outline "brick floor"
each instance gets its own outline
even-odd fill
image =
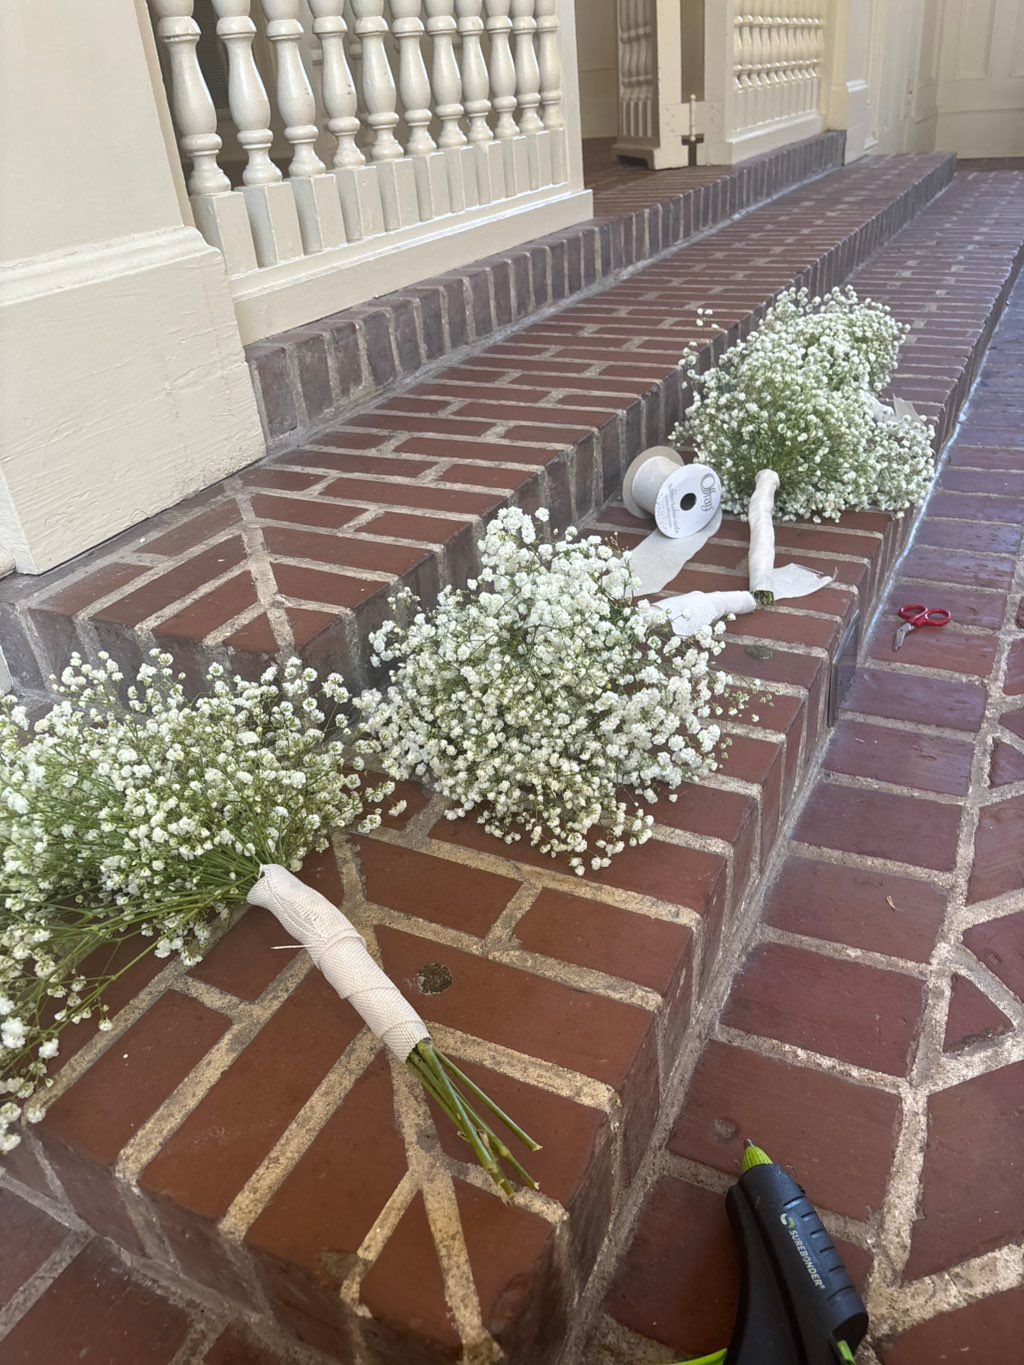
[[[916,542],[932,552],[904,573],[908,589],[956,595],[965,619],[891,653],[891,616],[878,624],[821,777],[820,797],[872,842],[851,848],[806,813],[786,854],[758,936],[680,1109],[679,1097],[760,910],[754,892],[823,746],[828,674],[842,631],[859,609],[867,619],[912,528],[880,514],[849,515],[840,527],[780,527],[779,544],[839,572],[837,588],[730,626],[727,662],[768,689],[758,725],[739,721],[725,772],[657,813],[656,840],[581,882],[559,864],[508,848],[421,799],[376,837],[311,862],[306,873],[359,923],[451,1052],[546,1143],[532,1163],[543,1190],[502,1207],[418,1094],[329,996],[303,958],[277,951],[282,932],[263,912],[248,912],[191,973],[174,963],[126,979],[110,1035],[80,1029],[43,1121],[9,1167],[30,1207],[20,1287],[0,1323],[17,1360],[95,1342],[110,1365],[138,1360],[141,1322],[153,1361],[336,1360],[417,1365],[502,1353],[518,1365],[585,1359],[582,1332],[608,1291],[594,1349],[604,1361],[659,1360],[720,1345],[736,1300],[735,1266],[720,1201],[745,1130],[776,1148],[821,1205],[876,1316],[875,1365],[911,1365],[915,1333],[948,1316],[950,1340],[996,1347],[1007,1335],[991,1305],[1019,1312],[1019,1167],[998,1165],[1020,1124],[1019,867],[1006,853],[1021,795],[1013,781],[988,789],[991,739],[1023,753],[1020,535],[1010,489],[986,494],[966,473],[1015,473],[1024,454],[1002,401],[1020,361],[1022,296],[1018,290]],[[880,247],[856,282],[906,315],[915,332],[895,386],[951,430],[1021,251],[1018,177],[966,177],[896,237],[841,200],[833,214]],[[235,515],[218,504],[204,510],[198,541],[180,524],[162,531],[156,554],[221,554],[231,583]],[[309,488],[348,477],[337,464],[301,464],[273,464],[278,489],[253,495],[302,503]],[[746,533],[731,519],[687,577],[739,579]],[[416,410],[395,409],[391,444],[402,460],[441,460],[444,414],[433,437],[412,437]],[[77,612],[147,591],[115,550],[104,599],[65,579]],[[452,506],[366,512],[467,529],[475,512]],[[356,424],[316,456],[365,458],[376,428]],[[733,289],[714,252],[697,257],[688,290]],[[325,631],[324,601],[288,603],[294,630]],[[592,524],[629,542],[640,528],[613,503]],[[331,563],[282,565],[329,580],[368,581]],[[453,981],[441,994],[420,994],[421,971],[442,964]],[[491,447],[472,433],[460,443],[460,464],[484,463]],[[549,373],[551,355],[517,354],[516,374]],[[245,617],[250,650],[264,649],[266,621]],[[208,620],[219,585],[191,589]],[[686,279],[657,264],[651,289]],[[724,230],[741,254],[750,246],[740,223]],[[646,1190],[636,1241],[627,1248],[630,1219]],[[899,736],[897,768],[878,732]],[[603,374],[648,364],[600,360]],[[857,253],[834,245],[847,270]]]
[[[603,1365],[674,1359],[674,1352],[704,1353],[727,1341],[738,1289],[738,1268],[720,1192],[738,1170],[742,1137],[750,1135],[791,1168],[817,1203],[864,1292],[872,1318],[871,1336],[857,1359],[877,1365],[1016,1359],[1024,1329],[1024,1278],[1019,1251],[1024,1229],[1024,795],[1020,769],[994,770],[991,752],[1024,757],[1024,736],[1010,668],[1021,634],[1024,557],[1018,545],[1019,511],[1002,486],[985,484],[991,469],[1024,472],[1024,440],[1002,403],[1024,368],[1024,283],[1019,283],[988,352],[981,377],[913,545],[897,570],[896,598],[910,596],[914,580],[930,605],[949,605],[966,641],[977,647],[969,666],[944,647],[940,633],[921,632],[914,651],[891,651],[894,615],[884,608],[824,759],[824,768],[781,855],[762,921],[663,1148],[641,1172],[648,1184],[631,1243],[617,1265],[605,1263],[604,1315],[589,1349]],[[969,534],[933,550],[928,528],[947,517]],[[947,489],[976,487],[971,501],[952,501]],[[976,464],[972,442],[983,429],[989,444]]]

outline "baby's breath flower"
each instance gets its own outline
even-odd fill
[[[933,475],[932,428],[920,418],[896,418],[879,407],[877,397],[890,381],[908,328],[897,321],[882,303],[859,300],[851,288],[811,299],[805,289],[782,294],[753,333],[730,348],[716,365],[700,374],[698,350],[692,348],[681,361],[696,395],[671,440],[696,449],[699,459],[720,473],[725,509],[745,515],[758,471],[773,468],[781,478],[774,513],[780,519],[838,519],[845,509],[879,508],[899,513],[925,497]]]
[[[376,655],[395,669],[387,692],[368,691],[356,700],[385,770],[394,777],[422,779],[450,800],[450,819],[473,812],[488,831],[510,845],[524,838],[546,855],[568,854],[575,872],[606,866],[612,854],[649,839],[652,821],[639,804],[715,770],[716,717],[731,681],[708,665],[723,646],[718,633],[709,630],[682,644],[662,615],[635,601],[628,560],[595,536],[581,538],[571,529],[559,540],[546,540],[545,518],[506,508],[489,526],[481,549],[482,566],[475,595],[445,587],[432,613],[408,612],[409,626],[388,622],[371,638]],[[408,610],[413,600],[404,593],[400,603]]]
[[[148,952],[194,963],[210,938],[210,925],[256,881],[264,861],[299,866],[310,849],[324,849],[331,829],[371,828],[379,818],[370,806],[387,799],[394,785],[383,778],[363,789],[342,712],[349,696],[335,674],[318,686],[316,674],[295,660],[268,668],[259,681],[227,676],[220,664],[210,667],[206,693],[190,700],[168,654],[153,653],[122,698],[120,668],[105,654],[92,666],[75,654],[56,685],[60,700],[25,736],[25,711],[9,697],[0,699],[0,955],[0,1090],[27,1100],[45,1078],[47,1062],[58,1054],[60,1028],[98,1015],[99,1030],[110,1030],[101,999],[112,978],[111,952],[122,947],[127,961]],[[0,1109],[0,1151],[10,1150],[21,1105]]]

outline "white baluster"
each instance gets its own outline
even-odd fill
[[[346,51],[345,40],[348,29],[342,10],[342,0],[308,0],[314,19],[312,30],[321,43],[323,54],[322,72],[324,106],[327,113],[326,127],[337,142],[331,164],[336,168],[355,168],[365,165],[365,157],[356,144],[356,137],[360,129],[357,108],[356,90]]]
[[[273,139],[270,100],[251,50],[257,29],[250,16],[251,0],[213,0],[213,7],[218,17],[217,33],[226,47],[228,66],[228,103],[240,145],[247,154],[247,164],[242,177],[244,185],[268,185],[280,182],[283,174],[270,158],[269,152]]]
[[[778,58],[779,104],[776,115],[780,118],[788,117],[794,90],[795,78],[795,64],[792,59],[794,54],[792,43],[792,27],[789,18],[780,17],[777,22],[778,42]]]
[[[770,70],[769,74],[770,96],[770,122],[779,119],[783,113],[783,85],[782,20],[775,16],[771,21],[769,32],[769,58]]]
[[[788,117],[791,112],[797,85],[798,85],[795,59],[797,50],[794,41],[795,32],[793,21],[786,16],[779,19],[780,31],[781,117]],[[789,0],[789,6],[795,1]]]
[[[636,0],[617,0],[620,13],[618,32],[618,93],[623,121],[622,131],[626,138],[636,138],[636,58],[638,54],[636,47]]]
[[[746,127],[749,121],[748,109],[749,75],[746,47],[746,26],[743,16],[738,15],[734,18],[732,41],[732,72],[736,98],[735,103],[737,128]]]
[[[815,112],[817,107],[817,52],[819,32],[809,6],[804,6],[804,14],[799,32],[801,92],[800,109],[805,112]]]
[[[634,0],[618,0],[617,9],[618,53],[619,134],[623,137],[633,136],[631,87],[632,81],[633,48],[632,35],[632,13]]]
[[[368,123],[368,113],[363,95],[362,62],[362,43],[356,31],[357,18],[352,0],[344,0],[343,13],[348,30],[346,43],[350,68],[355,86],[357,102],[357,113],[360,123],[360,132],[357,136],[360,146],[366,149],[372,144],[373,135]]]
[[[763,23],[759,16],[751,16],[751,39],[750,43],[751,53],[751,63],[749,75],[750,89],[748,97],[748,126],[754,127],[761,121],[763,106],[764,58],[763,33]]]
[[[452,211],[457,211],[477,205],[480,201],[475,151],[468,143],[460,122],[464,112],[462,101],[462,82],[454,48],[458,30],[455,18],[455,0],[425,0],[427,16],[426,28],[431,37],[433,56],[431,73],[435,114],[440,124],[437,142],[445,157]]]
[[[808,22],[797,0],[789,0],[794,13],[787,27],[788,43],[788,69],[790,84],[790,96],[787,109],[791,113],[801,113],[807,110],[806,101],[812,76],[810,61],[809,31]]]
[[[502,149],[497,146],[488,119],[491,108],[489,72],[483,49],[484,22],[482,16],[483,0],[456,0],[457,24],[461,40],[461,72],[464,107],[468,124],[468,139],[475,156],[479,203],[486,204],[502,198],[505,193],[505,175]]]
[[[458,29],[462,42],[462,61],[461,72],[465,111],[468,122],[468,139],[471,144],[485,144],[491,142],[494,136],[488,122],[488,115],[491,109],[489,76],[482,46],[484,24],[481,16],[484,0],[457,0]]]
[[[538,32],[538,54],[540,73],[540,93],[543,124],[549,131],[556,132],[564,130],[564,120],[562,108],[562,70],[558,36],[559,22],[556,14],[557,0],[537,0],[536,9]]]
[[[322,92],[328,132],[336,139],[332,168],[342,211],[346,238],[351,243],[382,233],[384,225],[380,194],[376,178],[366,165],[366,159],[356,140],[363,126],[358,115],[359,107],[356,84],[347,47],[350,31],[343,0],[307,0],[314,17],[313,30],[322,47]]]
[[[517,96],[520,110],[519,129],[527,144],[530,184],[535,189],[562,179],[561,170],[555,175],[555,136],[546,129],[538,112],[541,101],[541,79],[537,48],[536,0],[513,0],[512,12],[517,82]]]
[[[812,31],[809,18],[802,17],[797,19],[792,30],[791,37],[795,86],[793,105],[794,112],[808,112],[811,107],[809,100],[814,74],[813,70]]]
[[[303,28],[298,18],[301,0],[260,0],[267,19],[266,37],[274,46],[276,62],[276,97],[278,109],[285,121],[284,136],[294,149],[288,175],[293,179],[313,177],[324,173],[325,167],[314,149],[320,133],[316,123],[316,102],[301,56]]]
[[[356,18],[355,31],[362,45],[362,92],[374,138],[370,153],[373,160],[378,162],[396,160],[404,156],[404,151],[393,133],[399,122],[396,87],[385,44],[388,27],[383,15],[385,0],[352,0],[352,8]]]
[[[384,17],[384,0],[351,0],[356,32],[362,45],[361,70],[363,99],[367,111],[366,119],[373,132],[373,140],[369,148],[370,156],[375,165],[386,228],[392,231],[419,221],[419,207],[414,170],[394,132],[399,122],[396,85],[387,50],[388,24]]]
[[[223,143],[217,132],[217,112],[195,53],[201,31],[193,16],[193,0],[150,0],[151,7],[158,20],[157,34],[167,50],[170,71],[171,103],[182,151],[191,159],[193,168],[188,181],[189,192],[194,195],[226,194],[231,190],[230,180],[219,167],[217,158]]]
[[[398,88],[409,133],[407,151],[413,159],[420,219],[427,222],[450,211],[451,203],[448,187],[447,160],[437,154],[437,147],[428,129],[432,118],[430,83],[422,50],[425,29],[421,16],[422,0],[389,0],[392,19],[391,28],[398,46],[399,62]]]
[[[463,115],[461,78],[454,50],[454,40],[458,29],[454,16],[455,0],[425,0],[428,17],[426,28],[432,39],[433,47],[432,80],[434,100],[434,111],[441,125],[438,137],[438,146],[443,149],[464,147],[468,141],[459,123]]]
[[[255,249],[255,263],[263,266],[302,256],[304,248],[294,197],[289,188],[282,184],[282,172],[269,156],[273,140],[270,99],[251,50],[257,29],[251,17],[251,0],[213,0],[213,8],[218,17],[217,33],[226,48],[228,67],[228,101],[239,144],[248,156],[242,176],[244,199],[251,241]]]
[[[393,18],[391,28],[397,43],[399,60],[398,89],[409,134],[407,150],[411,156],[427,156],[437,148],[429,132],[431,90],[421,45],[425,30],[420,14],[422,0],[390,0],[390,7]]]
[[[537,22],[534,13],[536,0],[512,0],[512,22],[515,50],[516,92],[520,111],[519,131],[527,136],[543,131],[543,124],[537,112],[540,102],[540,73],[535,44]]]
[[[267,19],[266,35],[275,53],[277,107],[285,122],[284,135],[293,150],[287,181],[295,201],[305,252],[313,253],[346,241],[337,182],[330,176],[315,149],[320,133],[316,121],[316,100],[302,58],[304,28],[298,17],[302,0],[260,0]]]
[[[170,99],[182,151],[193,163],[188,182],[195,224],[209,243],[222,251],[229,276],[237,276],[256,269],[258,258],[244,198],[232,191],[230,182],[216,161],[222,144],[217,129],[217,112],[197,60],[196,48],[201,32],[192,16],[193,0],[149,0],[157,22],[157,35],[168,51]]]
[[[821,94],[822,76],[826,45],[826,28],[827,20],[823,13],[819,4],[815,4],[809,23],[810,52],[810,87],[808,108],[817,113],[821,107]]]
[[[526,137],[521,135],[513,117],[516,106],[516,70],[511,48],[512,20],[510,16],[512,0],[484,0],[487,13],[486,25],[490,38],[490,78],[492,105],[496,118],[495,135],[503,156],[506,196],[512,196],[533,187]]]
[[[495,134],[498,140],[508,140],[514,138],[518,131],[512,116],[516,106],[516,73],[510,45],[512,22],[510,16],[511,0],[485,0],[487,15],[486,27],[491,39],[490,70],[490,85],[492,93],[492,105],[497,116]]]

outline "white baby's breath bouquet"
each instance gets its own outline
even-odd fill
[[[411,1068],[468,1140],[481,1163],[505,1190],[512,1188],[497,1163],[505,1158],[522,1171],[475,1106],[483,1107],[528,1141],[457,1068],[433,1048],[425,1025],[369,955],[364,940],[340,911],[293,875],[310,851],[326,849],[331,832],[375,829],[393,782],[365,776],[362,742],[351,733],[344,713],[349,696],[336,674],[322,680],[297,660],[269,668],[258,681],[227,677],[217,664],[209,669],[206,692],[190,699],[169,655],[155,653],[130,686],[106,653],[94,667],[75,656],[56,685],[59,702],[33,725],[10,697],[0,704],[0,1087],[10,1097],[0,1108],[0,1152],[13,1148],[21,1109],[36,1118],[63,1028],[97,1014],[106,1029],[104,995],[114,980],[150,953],[196,962],[216,920],[245,898],[272,911],[389,1048]]]
[[[838,519],[844,510],[875,508],[900,513],[927,493],[933,469],[930,428],[920,417],[897,418],[877,401],[893,374],[908,329],[883,305],[871,300],[860,301],[852,289],[836,290],[820,298],[792,289],[781,295],[754,332],[730,348],[716,366],[698,374],[695,350],[681,362],[695,386],[695,398],[672,437],[677,444],[692,443],[701,461],[716,469],[722,481],[724,507],[735,512],[745,512],[760,470],[774,470],[780,480],[774,507],[779,518]],[[713,315],[705,311],[703,320],[713,326]]]
[[[926,495],[933,471],[932,429],[914,413],[899,415],[878,400],[891,378],[908,328],[898,322],[882,303],[861,301],[850,287],[812,298],[805,289],[782,293],[755,331],[729,349],[717,365],[700,374],[697,348],[690,348],[680,363],[695,389],[694,400],[670,438],[678,445],[693,445],[699,460],[715,469],[721,478],[724,508],[747,515],[750,526],[750,589],[760,604],[774,601],[774,515],[782,519],[838,520],[844,510],[882,509],[899,515]],[[714,326],[712,310],[700,310],[702,325]]]
[[[643,807],[663,791],[713,772],[731,680],[712,665],[724,626],[708,629],[682,642],[658,608],[636,600],[628,559],[595,536],[581,538],[571,529],[559,540],[546,534],[547,512],[532,517],[512,507],[491,521],[481,547],[482,570],[467,592],[446,587],[432,612],[417,612],[406,627],[389,621],[372,638],[376,661],[394,666],[389,688],[357,698],[368,734],[377,740],[380,764],[393,776],[419,778],[448,798],[450,819],[472,812],[488,831],[510,843],[524,838],[546,855],[568,854],[575,872],[606,866],[615,853],[649,839],[653,818]]]

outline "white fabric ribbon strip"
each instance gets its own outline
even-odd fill
[[[774,584],[775,572],[775,543],[773,517],[776,493],[780,482],[778,474],[773,469],[763,469],[756,476],[755,487],[748,506],[749,541],[748,572],[750,592],[754,594],[761,592],[777,595]]]
[[[727,615],[740,616],[757,610],[758,604],[751,591],[718,591],[712,592],[692,591],[684,594],[663,599],[651,604],[653,608],[666,612],[677,635],[687,638]],[[803,597],[831,583],[833,579],[796,564],[788,564],[774,571],[774,589],[776,600],[785,600]]]
[[[667,614],[675,634],[687,638],[712,625],[727,615],[737,616],[752,613],[757,609],[757,602],[749,591],[692,591],[688,593],[659,600],[652,607]]]
[[[801,598],[829,585],[834,581],[833,575],[823,575],[803,566],[791,563],[774,570],[774,594],[777,601]]]
[[[663,589],[720,528],[722,519],[720,480],[713,470],[701,464],[684,465],[677,452],[668,447],[653,447],[633,461],[624,481],[623,500],[634,515],[654,517],[658,528],[628,554],[638,597]],[[756,609],[755,592],[771,592],[777,600],[802,597],[830,583],[833,579],[792,563],[776,570],[773,513],[779,478],[774,470],[760,470],[747,514],[750,527],[749,575],[750,591],[690,592],[653,604],[670,616],[675,633],[686,638],[727,615],[744,615]]]
[[[280,865],[266,865],[248,895],[248,903],[270,910],[286,931],[305,947],[313,961],[342,999],[349,1001],[370,1029],[403,1063],[417,1044],[429,1038],[429,1031],[417,1012],[372,958],[361,935],[339,908]]]
[[[722,509],[718,507],[709,522],[702,529],[687,536],[670,538],[658,531],[653,532],[629,554],[631,569],[637,581],[636,595],[644,595],[659,591],[682,571],[687,563],[720,528],[722,519]]]
[[[898,397],[894,397],[893,404],[889,405],[883,403],[868,390],[865,390],[865,401],[870,415],[878,422],[895,422],[907,417],[916,418],[920,416],[911,402]]]

